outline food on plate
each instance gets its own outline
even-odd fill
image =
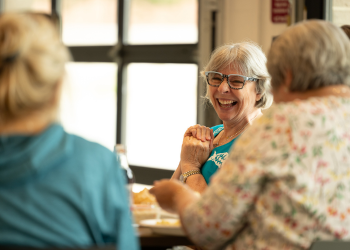
[[[181,225],[180,220],[172,220],[160,219],[162,220],[158,220],[156,223],[156,225],[160,225],[173,226],[179,226]]]
[[[145,189],[138,193],[133,193],[133,197],[134,203],[132,207],[132,211],[134,220],[134,223],[138,224],[141,220],[152,219],[156,219],[157,215],[157,206],[156,208],[157,203],[154,196],[150,194],[147,188],[145,188]]]
[[[133,196],[134,204],[157,204],[155,197],[148,192],[150,191],[146,188],[141,191],[142,192],[137,193],[133,193]]]

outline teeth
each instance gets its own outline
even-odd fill
[[[232,100],[218,100],[220,104],[231,104],[235,102]]]

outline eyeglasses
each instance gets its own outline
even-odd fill
[[[217,72],[213,71],[212,71],[205,72],[207,82],[210,86],[219,87],[226,77],[228,86],[232,89],[243,89],[244,86],[246,81],[258,81],[258,79],[256,78],[248,77],[240,75],[234,74],[227,75]]]

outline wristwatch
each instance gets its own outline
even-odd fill
[[[192,170],[188,171],[180,175],[180,178],[179,178],[182,183],[186,183],[187,178],[192,175],[197,174],[201,174],[200,170]]]

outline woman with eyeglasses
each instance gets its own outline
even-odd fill
[[[270,78],[265,65],[266,61],[266,57],[260,48],[256,44],[249,42],[241,42],[243,43],[230,44],[219,47],[213,52],[209,62],[201,73],[207,85],[206,99],[212,104],[217,114],[224,123],[211,128],[198,125],[191,127],[186,131],[182,147],[180,164],[173,175],[172,179],[179,179],[194,190],[202,193],[210,182],[210,178],[221,166],[227,157],[229,150],[235,142],[238,137],[251,125],[254,120],[262,115],[261,110],[269,107],[272,102],[272,97],[269,92],[270,86]],[[199,158],[193,157],[198,150],[206,152]]]
[[[66,132],[56,119],[66,62],[70,59],[69,51],[62,42],[57,29],[47,16],[31,13],[3,13],[0,17],[0,219],[0,245],[13,246],[23,249],[32,247],[43,248],[75,247],[88,248],[95,245],[100,246],[114,244],[119,249],[139,250],[139,244],[133,227],[126,189],[126,180],[114,153],[102,146]]]
[[[213,178],[211,184],[200,197],[194,192],[177,181],[164,180],[157,182],[150,192],[156,195],[157,201],[166,210],[179,213],[182,226],[195,244],[205,249],[266,250],[291,250],[314,249],[310,245],[315,241],[349,241],[350,237],[350,46],[348,38],[340,28],[331,23],[319,20],[301,22],[288,28],[273,42],[268,57],[267,66],[271,79],[274,103],[237,141],[230,151],[229,156],[222,167]],[[350,249],[348,243],[344,243],[344,249]]]

